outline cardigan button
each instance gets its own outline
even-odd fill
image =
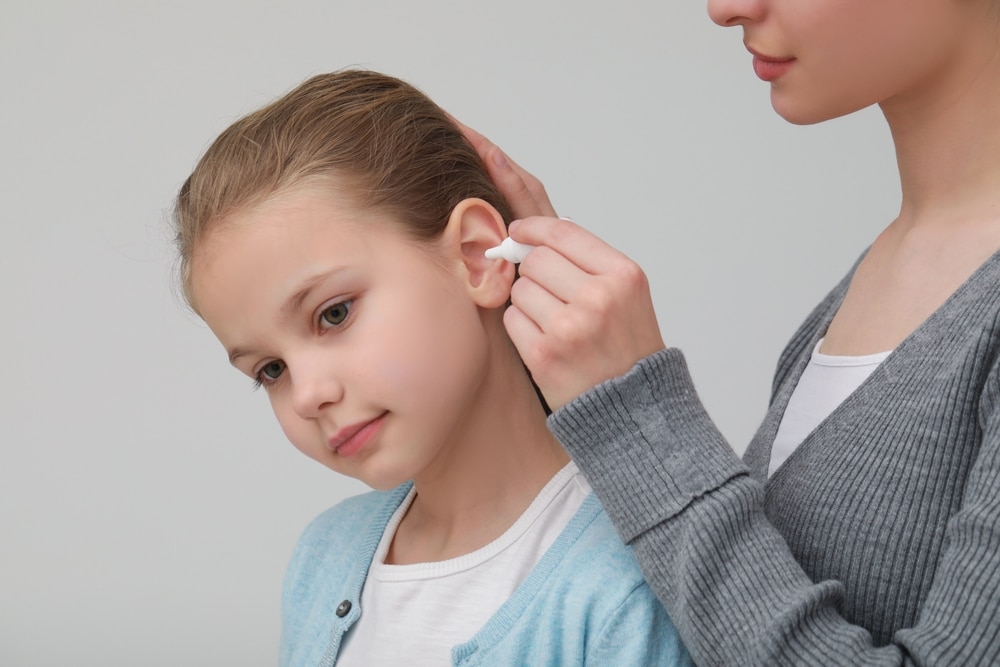
[[[350,611],[352,607],[352,603],[348,600],[343,600],[337,607],[335,612],[338,617],[342,618],[346,616]]]

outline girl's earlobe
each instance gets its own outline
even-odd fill
[[[466,281],[466,287],[474,301],[480,306],[486,308],[497,308],[506,304],[515,275],[514,265],[501,259],[488,259],[485,251],[500,244],[507,236],[505,223],[498,211],[484,200],[471,198],[462,201],[453,210],[448,224],[457,234]]]

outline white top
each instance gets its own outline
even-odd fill
[[[383,562],[397,527],[416,494],[412,489],[389,521],[376,551],[361,595],[361,616],[345,637],[336,663],[338,667],[406,664],[451,665],[451,648],[471,639],[520,585],[577,512],[591,488],[574,463],[570,462],[547,483],[525,511],[506,532],[489,544],[471,553],[444,561],[402,565],[388,565]]]
[[[768,476],[772,475],[817,426],[824,420],[881,364],[891,351],[862,356],[836,356],[819,353],[823,338],[815,346],[809,362],[791,396],[778,429],[772,448]]]

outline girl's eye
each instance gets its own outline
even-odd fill
[[[286,369],[285,362],[278,360],[272,360],[267,363],[258,370],[253,378],[253,387],[255,390],[263,387],[269,388],[277,382]]]
[[[260,370],[258,374],[261,380],[269,382],[272,382],[277,380],[285,370],[285,362],[278,360],[273,360],[264,365]]]
[[[344,301],[332,305],[324,309],[320,315],[320,325],[326,328],[340,326],[347,318],[351,308],[351,301]]]

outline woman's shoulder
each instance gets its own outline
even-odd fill
[[[1000,419],[1000,313],[998,313],[997,321],[998,325],[997,330],[993,332],[993,338],[996,342],[991,351],[991,358],[988,362],[989,368],[979,400],[979,416],[980,428],[987,432],[991,430],[990,424]]]

